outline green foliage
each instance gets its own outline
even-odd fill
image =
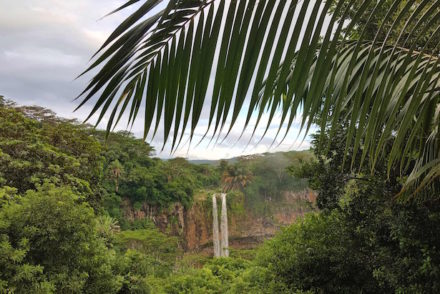
[[[246,216],[245,198],[246,198],[244,194],[240,191],[232,191],[227,194],[227,201],[228,213],[231,213],[230,214],[238,217],[242,217]]]
[[[88,197],[95,208],[99,207],[102,202],[111,215],[121,221],[123,216],[120,210],[121,198],[127,197],[133,202],[145,202],[152,205],[166,208],[170,203],[181,202],[186,208],[191,205],[193,193],[198,188],[219,184],[219,176],[212,167],[191,165],[184,159],[176,159],[165,162],[151,157],[154,149],[142,140],[134,138],[129,132],[120,132],[113,134],[106,140],[105,132],[92,130],[87,127],[59,118],[51,111],[38,107],[18,107],[11,103],[7,103],[0,108],[0,184],[18,188],[19,194],[34,188],[39,184],[49,181],[58,185],[68,185]]]
[[[344,195],[340,199],[338,208],[326,213],[310,214],[301,221],[291,226],[265,244],[258,253],[257,264],[268,268],[276,281],[281,281],[287,285],[290,290],[298,290],[331,293],[406,293],[437,293],[440,288],[440,255],[437,249],[440,244],[440,238],[436,232],[440,219],[440,203],[410,201],[402,203],[383,199],[383,185],[377,181],[369,182],[351,182]]]
[[[121,224],[122,226],[123,214],[121,210],[122,200],[120,196],[115,194],[116,193],[108,193],[105,189],[103,194],[102,201],[102,206],[107,212],[110,216],[118,220]]]
[[[371,174],[368,168],[351,171],[351,164],[360,162],[360,154],[350,149],[346,153],[344,139],[350,127],[344,125],[330,137],[328,132],[314,136],[314,156],[309,152],[286,153],[243,158],[230,165],[225,161],[218,167],[204,165],[196,166],[181,158],[165,161],[151,158],[152,147],[124,132],[115,134],[105,143],[105,133],[84,128],[57,118],[49,111],[39,108],[17,109],[9,105],[0,109],[8,118],[0,121],[2,129],[0,154],[2,162],[7,164],[0,167],[0,289],[22,293],[81,292],[92,293],[286,293],[323,292],[327,293],[354,292],[439,292],[440,242],[437,231],[440,220],[440,206],[437,198],[395,200],[394,196],[401,188],[402,176],[396,168],[386,171],[385,162]],[[231,176],[234,189],[228,192],[230,214],[245,216],[248,209],[266,216],[266,204],[271,201],[282,203],[282,192],[303,190],[308,182],[318,193],[318,205],[323,211],[311,214],[285,230],[256,251],[231,251],[232,258],[208,260],[200,257],[183,258],[179,239],[160,233],[149,219],[130,222],[123,218],[122,203],[127,198],[135,209],[142,209],[145,203],[160,210],[175,202],[190,206],[195,191],[203,189],[210,192],[219,191],[221,175]],[[54,156],[34,157],[28,150],[35,140],[48,148],[43,150]],[[20,180],[13,168],[26,161],[20,172],[36,181]],[[72,157],[73,168],[61,159]],[[72,136],[76,131],[80,139],[71,144]],[[18,139],[23,149],[11,148]],[[101,214],[96,217],[91,205]],[[15,130],[8,120],[16,123]],[[205,204],[211,207],[209,198]]]
[[[5,186],[0,188],[0,208],[4,205],[8,203],[14,199],[17,195],[17,189],[11,187]]]
[[[124,276],[123,285],[119,293],[152,293],[151,288],[147,280],[148,277],[163,277],[169,274],[169,269],[165,267],[153,257],[147,254],[142,253],[136,250],[129,249],[124,254],[119,256],[119,270]]]
[[[93,209],[68,187],[57,188],[52,184],[46,184],[38,187],[36,191],[30,190],[21,197],[15,197],[3,206],[0,211],[0,263],[2,270],[0,274],[0,283],[2,291],[10,290],[19,293],[81,292],[86,293],[96,293],[100,292],[115,293],[120,286],[121,278],[112,271],[112,265],[116,259],[115,253],[107,248],[104,239],[98,235]]]
[[[6,101],[0,108],[0,187],[7,186],[16,188],[20,194],[45,182],[50,182],[60,186],[68,185],[77,192],[82,194],[96,210],[105,209],[125,227],[130,226],[124,219],[121,209],[122,200],[127,197],[133,205],[137,203],[139,207],[144,203],[161,208],[167,208],[171,203],[180,202],[187,208],[191,205],[193,194],[197,189],[218,186],[220,179],[218,172],[211,166],[198,166],[190,164],[184,159],[178,159],[163,161],[151,157],[154,150],[151,146],[128,132],[120,132],[113,134],[106,140],[106,132],[97,131],[77,123],[59,118],[52,111],[39,107],[18,107],[10,101]]]
[[[274,273],[277,280],[281,280],[292,290],[309,290],[315,292],[322,291],[326,293],[355,293],[371,290],[363,287],[366,279],[365,274],[362,270],[363,261],[354,259],[352,251],[355,247],[348,233],[345,229],[339,214],[335,213],[330,215],[318,214],[309,214],[302,220],[288,228],[271,240],[267,242],[257,256],[258,264],[267,266],[270,271]]]
[[[355,176],[351,171],[350,160],[348,160],[344,160],[345,146],[344,137],[347,131],[347,126],[342,126],[339,130],[334,133],[332,139],[329,140],[328,132],[324,132],[323,136],[320,131],[313,136],[312,144],[315,148],[314,150],[315,158],[311,160],[301,162],[301,164],[289,167],[289,171],[294,175],[299,177],[308,179],[311,188],[318,192],[317,203],[318,208],[323,209],[332,209],[338,207],[339,198],[343,191],[346,183]],[[353,157],[351,149],[347,156],[350,159]],[[368,173],[368,169],[363,169],[364,172]]]
[[[222,190],[225,192],[228,192],[232,190],[240,190],[245,188],[252,180],[253,175],[247,167],[239,164],[234,164],[236,165],[231,165],[227,167],[222,176],[222,182],[223,186]]]
[[[413,172],[405,187],[414,189],[413,184],[420,184],[419,188],[431,188],[440,176],[439,112],[439,78],[438,55],[440,6],[438,0],[325,1],[284,1],[273,6],[272,0],[250,1],[234,1],[229,6],[223,1],[170,1],[151,18],[145,18],[160,1],[143,0],[142,5],[117,28],[99,50],[95,59],[85,73],[101,66],[83,92],[82,106],[91,100],[96,101],[90,116],[100,111],[98,123],[108,111],[113,118],[130,111],[129,124],[136,119],[140,105],[145,102],[151,106],[144,114],[145,137],[162,125],[164,141],[171,142],[172,151],[178,146],[187,131],[192,139],[206,106],[211,107],[208,118],[208,133],[221,137],[226,126],[229,135],[243,110],[247,114],[243,130],[247,130],[251,122],[255,122],[254,132],[261,123],[268,130],[276,122],[277,136],[284,140],[300,115],[300,128],[307,133],[317,117],[321,117],[323,130],[329,122],[333,130],[337,129],[341,117],[348,117],[349,131],[344,139],[346,151],[352,148],[371,158],[368,168],[373,169],[386,157],[388,168],[399,164],[403,170]],[[109,130],[120,121],[112,119],[107,122]],[[212,72],[213,91],[207,91]],[[273,120],[277,112],[281,112],[281,121]],[[140,1],[127,1],[124,8]],[[392,149],[386,145],[394,138]],[[266,114],[269,119],[260,119]]]
[[[201,268],[207,263],[211,260],[211,257],[207,255],[198,253],[185,253],[182,257],[176,264],[176,268],[177,272],[184,272],[190,269]]]
[[[214,259],[207,263],[203,268],[196,270],[186,270],[185,272],[176,274],[169,277],[163,289],[163,293],[229,293],[233,294],[240,293],[265,293],[269,294],[282,293],[292,293],[280,282],[274,280],[274,275],[267,268],[256,265],[249,261],[237,258],[221,258],[219,259]]]
[[[33,113],[31,108],[24,108],[18,109],[11,107],[0,107],[0,185],[5,185],[17,188],[20,194],[30,189],[35,189],[37,185],[49,181],[58,185],[68,185],[84,195],[95,195],[99,181],[103,162],[100,153],[100,145],[89,133],[80,126],[55,118],[49,120],[45,117],[38,117],[38,120],[27,117],[25,113]]]
[[[436,232],[440,221],[440,204],[438,200],[427,200],[414,199],[406,200],[400,199],[396,201],[393,196],[393,190],[389,191],[390,185],[376,178],[368,181],[351,181],[345,190],[345,194],[341,199],[340,204],[345,223],[353,239],[358,242],[357,247],[359,251],[358,256],[364,260],[364,265],[373,276],[379,288],[386,292],[394,291],[400,293],[407,291],[415,293],[434,293],[440,291],[440,255],[438,249],[440,245],[440,238]],[[375,259],[368,259],[367,255],[374,255]]]
[[[149,218],[130,221],[124,218],[124,209],[127,205],[137,210],[143,209],[147,205],[157,211],[165,210],[177,201],[188,209],[193,201],[193,194],[203,195],[221,190],[221,176],[227,174],[231,177],[231,189],[228,193],[228,206],[230,214],[245,217],[250,202],[262,200],[253,194],[273,193],[275,199],[283,189],[298,189],[300,181],[286,173],[283,162],[281,168],[270,155],[241,160],[230,166],[226,161],[218,167],[207,165],[194,165],[182,158],[163,161],[152,157],[153,148],[127,132],[118,132],[105,139],[105,133],[58,118],[52,111],[38,107],[18,107],[6,101],[1,108],[0,161],[5,164],[0,167],[0,291],[12,291],[16,293],[56,293],[60,292],[103,293],[243,293],[284,293],[287,287],[274,281],[274,275],[269,269],[252,263],[255,253],[251,250],[231,251],[234,258],[213,260],[207,257],[183,255],[179,239],[160,232]],[[284,154],[282,158],[291,163],[296,162],[296,155]],[[211,209],[210,198],[206,204]],[[253,185],[258,188],[245,190]],[[260,181],[255,185],[253,179]]]
[[[132,221],[128,220],[123,218],[121,224],[121,228],[124,230],[132,230],[151,229],[155,229],[156,227],[153,221],[147,218],[141,219],[136,219]]]
[[[240,249],[231,248],[229,249],[230,255],[230,257],[242,259],[246,260],[250,260],[250,261],[255,259],[257,252],[257,250],[255,249]]]
[[[210,270],[204,268],[200,270],[189,271],[182,275],[178,275],[172,278],[169,283],[164,286],[165,293],[174,294],[178,294],[182,293],[189,294],[203,294],[207,293],[212,294],[217,293],[221,293],[223,286],[220,280],[216,278]]]
[[[128,198],[138,209],[144,203],[161,208],[167,208],[170,204],[179,202],[187,208],[191,205],[194,192],[198,189],[218,185],[219,177],[213,167],[193,165],[183,158],[178,158],[166,161],[150,158],[153,151],[151,146],[147,144],[142,140],[134,138],[132,134],[125,132],[119,132],[109,136],[104,148],[103,155],[105,159],[104,169],[109,176],[104,178],[103,184],[105,188],[104,205],[111,215],[123,222],[119,209],[120,205],[118,198]],[[97,131],[95,136],[104,143],[105,132]]]
[[[160,277],[163,277],[171,273],[174,267],[176,260],[182,253],[178,245],[178,238],[174,237],[170,237],[158,231],[157,227],[150,229],[145,229],[130,231],[131,230],[123,231],[116,235],[116,241],[120,247],[130,249],[125,253],[125,257],[132,261],[131,262],[132,266],[139,267],[136,263],[142,261],[144,265],[142,270],[138,275],[152,275]]]
[[[98,235],[103,238],[107,242],[107,246],[110,247],[113,245],[115,234],[115,233],[120,231],[120,227],[117,221],[113,218],[107,215],[100,215],[96,217],[96,230]]]
[[[305,164],[300,168],[290,168],[291,172],[307,177],[312,186],[318,193],[317,201],[322,211],[318,214],[308,216],[301,222],[292,226],[266,244],[259,257],[259,264],[269,264],[277,279],[283,280],[290,289],[310,290],[315,292],[336,293],[344,292],[349,293],[435,293],[440,290],[438,281],[440,277],[440,256],[437,249],[440,244],[440,237],[433,231],[440,223],[440,201],[433,191],[426,197],[413,198],[395,197],[401,187],[401,172],[396,168],[391,169],[388,175],[385,164],[375,168],[372,173],[367,169],[352,171],[350,167],[351,162],[358,162],[361,157],[351,149],[346,153],[342,139],[349,130],[343,125],[331,138],[327,132],[315,136],[314,143],[316,160]]]
[[[267,209],[267,202],[278,202],[282,200],[282,192],[300,192],[308,187],[307,181],[291,174],[288,170],[288,166],[298,166],[303,162],[313,157],[313,154],[308,151],[294,152],[267,154],[261,156],[257,156],[242,160],[237,164],[246,166],[252,173],[252,179],[243,190],[245,197],[245,206],[259,215],[271,214]]]
[[[384,18],[395,2],[392,0],[385,0],[380,9],[373,14],[374,6],[378,3],[370,2],[364,9],[366,15],[372,14],[372,18],[369,22],[366,18],[360,19],[357,25],[350,34],[352,39],[358,39],[364,28],[365,30],[365,38],[368,40],[373,40],[378,32],[379,34],[378,38],[381,42],[385,40],[387,36],[385,30],[378,30],[383,23],[385,28],[389,28],[396,22],[394,31],[393,29],[387,39],[391,42],[396,42],[400,46],[405,46],[405,37],[408,37],[410,31],[414,29],[416,35],[421,33],[420,28],[427,23],[422,19],[422,15],[431,7],[432,3],[426,5],[426,1],[420,13],[415,16],[413,22],[408,23],[407,33],[399,39],[400,32],[403,30],[409,18],[399,18],[399,14],[408,3],[412,4],[408,9],[408,16],[414,13],[423,0],[406,0],[400,1],[398,8],[387,18]],[[429,44],[428,41],[435,31],[435,26],[432,26],[429,30],[422,35],[416,41],[416,48],[423,48],[426,44],[428,47],[426,51],[432,54],[438,52],[436,45],[440,40],[438,35],[434,36],[435,40]],[[350,9],[347,19],[353,19],[356,13],[360,8],[362,4],[361,2],[356,2]],[[336,3],[332,3],[331,11],[333,11],[336,7]],[[415,28],[416,21],[420,21],[419,28]],[[344,10],[348,7],[348,2],[343,5]],[[438,6],[436,9],[434,5],[434,11],[439,12],[440,10]]]
[[[231,285],[229,291],[226,293],[249,293],[264,294],[268,294],[297,293],[303,293],[299,291],[294,292],[290,290],[280,281],[275,279],[275,277],[271,271],[265,266],[252,265],[248,268],[242,271],[241,274],[236,277]]]

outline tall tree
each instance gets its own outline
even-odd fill
[[[77,194],[68,186],[56,187],[51,184],[45,184],[34,190],[29,190],[22,196],[17,195],[9,189],[0,187],[0,196],[6,193],[10,195],[9,200],[2,204],[0,211],[0,279],[0,292],[11,293],[117,293],[121,285],[122,277],[116,274],[115,268],[116,260],[115,251],[107,249],[105,235],[100,235],[97,229],[96,218],[93,210],[88,203],[81,200],[81,195]]]
[[[121,176],[123,173],[123,167],[119,161],[117,160],[116,160],[111,163],[109,168],[111,177],[113,178],[115,185],[115,192],[118,193],[119,189],[119,180]]]
[[[222,176],[223,190],[223,191],[228,192],[234,189],[238,189],[236,190],[242,189],[248,185],[252,178],[252,174],[249,170],[244,167],[236,165],[232,165],[234,166],[229,166],[224,172]]]

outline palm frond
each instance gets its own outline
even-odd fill
[[[362,163],[367,158],[373,170],[381,154],[385,153],[388,157],[388,171],[390,172],[394,164],[400,164],[401,173],[406,174],[409,168],[414,168],[414,160],[417,160],[416,167],[407,183],[413,183],[425,168],[425,164],[438,168],[433,162],[439,158],[438,130],[439,118],[439,88],[440,84],[439,57],[416,53],[408,54],[408,49],[388,47],[384,49],[375,47],[370,43],[364,43],[360,48],[349,80],[346,79],[350,63],[356,50],[353,44],[347,44],[333,60],[332,65],[335,73],[322,84],[324,93],[331,93],[331,97],[324,94],[318,102],[316,97],[310,97],[317,60],[316,56],[313,62],[302,94],[294,96],[292,100],[284,98],[281,103],[284,109],[298,108],[291,112],[286,134],[300,105],[304,114],[322,111],[323,122],[334,119],[334,109],[323,109],[322,104],[341,105],[340,115],[344,116],[343,120],[348,121],[354,129],[351,138],[347,138],[346,148],[352,148],[353,155],[362,147]],[[289,74],[283,83],[278,79],[271,92],[276,94],[277,88],[282,87],[284,97],[290,90],[289,86],[295,83],[292,79],[296,63],[294,58]],[[308,129],[313,119],[309,117],[302,117]],[[370,49],[374,52],[374,59],[367,65]],[[362,74],[367,66],[371,66],[363,81]],[[360,95],[361,99],[358,103],[355,95]],[[416,159],[413,153],[420,150]]]
[[[350,121],[346,147],[362,153],[362,162],[368,157],[372,170],[384,152],[389,156],[388,169],[399,162],[402,171],[414,168],[413,174],[432,179],[437,176],[439,154],[439,58],[433,53],[438,51],[440,28],[440,1],[430,0],[407,1],[403,0],[365,0],[361,2],[341,0],[262,0],[258,1],[194,0],[169,1],[166,8],[154,15],[149,15],[160,0],[129,1],[123,8],[136,2],[144,4],[120,25],[104,44],[88,71],[100,65],[100,69],[82,94],[80,107],[94,96],[99,96],[89,117],[99,111],[98,124],[109,111],[108,130],[116,125],[125,111],[129,113],[129,125],[136,119],[141,105],[145,102],[145,138],[151,132],[155,134],[162,123],[165,141],[171,141],[172,150],[179,145],[184,133],[189,130],[191,140],[205,105],[210,107],[208,129],[218,136],[227,124],[228,132],[234,127],[240,112],[247,110],[245,130],[252,119],[256,120],[255,128],[259,125],[264,113],[268,112],[267,131],[277,112],[281,112],[282,122],[290,129],[296,116],[302,115],[301,128],[307,131],[318,116],[323,127],[330,122],[335,130],[341,118]],[[378,22],[376,35],[369,40],[368,29],[373,22]],[[384,18],[377,21],[377,14],[387,7]],[[353,42],[354,30],[359,32]],[[212,93],[207,88],[211,82]]]

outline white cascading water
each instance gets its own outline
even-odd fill
[[[219,240],[219,230],[218,217],[217,204],[216,195],[215,193],[212,197],[213,205],[213,212],[212,210],[213,216],[213,237],[214,253],[214,257],[220,257],[221,255]]]
[[[222,192],[221,196],[222,200],[221,221],[221,232],[222,236],[221,243],[221,256],[223,257],[227,257],[229,256],[228,233],[228,226],[227,211],[226,194]]]

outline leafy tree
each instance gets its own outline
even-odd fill
[[[119,180],[121,176],[123,173],[123,168],[119,161],[117,160],[116,160],[111,163],[109,168],[110,170],[110,174],[114,181],[115,185],[115,192],[118,193],[119,189]]]
[[[408,203],[397,203],[391,200],[383,201],[381,182],[355,184],[353,180],[340,202],[339,208],[326,213],[310,214],[301,221],[291,226],[264,245],[257,255],[257,264],[268,269],[274,276],[272,281],[281,281],[291,290],[333,293],[400,293],[404,292],[419,293],[436,293],[439,289],[439,276],[440,257],[437,250],[440,240],[434,230],[438,225],[439,203],[419,203],[415,200]]]
[[[115,234],[120,231],[120,227],[117,220],[107,215],[99,215],[96,219],[96,228],[97,234],[105,240],[107,241],[107,246],[110,247],[114,244],[111,244],[114,242]]]
[[[203,270],[198,270],[174,277],[169,283],[165,285],[164,293],[174,294],[183,293],[188,294],[192,293],[197,294],[211,294],[220,293],[224,285],[222,285],[220,280],[216,278],[210,270],[206,269],[201,269]]]
[[[287,188],[294,186],[296,181],[281,168],[272,162],[270,154],[250,160],[240,160],[235,164],[224,164],[219,168],[208,165],[194,165],[182,158],[165,161],[153,158],[153,150],[151,146],[127,132],[112,133],[106,140],[106,133],[59,118],[52,111],[38,107],[19,107],[7,101],[0,110],[5,116],[0,117],[0,160],[6,164],[0,166],[0,276],[0,291],[14,291],[18,293],[48,293],[69,292],[92,293],[171,293],[179,292],[196,293],[239,293],[245,291],[253,293],[289,293],[285,285],[274,281],[275,275],[267,268],[239,259],[215,260],[204,265],[206,260],[198,265],[201,269],[179,267],[179,261],[182,257],[180,239],[160,233],[150,220],[140,220],[130,223],[124,219],[121,210],[121,198],[128,198],[135,207],[143,202],[160,209],[166,208],[172,203],[179,202],[187,207],[191,205],[193,194],[197,189],[217,189],[221,184],[221,175],[226,174],[233,189],[245,190],[254,184],[254,171],[260,182],[258,188],[270,190],[272,185]],[[243,212],[244,195],[242,191],[231,191],[230,211]],[[292,162],[291,155],[286,155],[286,162]],[[24,165],[20,171],[14,170],[19,164]],[[265,175],[272,180],[266,182],[262,181]]]
[[[262,266],[267,266],[269,270],[275,274],[275,280],[279,280],[287,285],[291,291],[298,290],[331,293],[350,293],[361,292],[374,293],[377,288],[368,284],[372,279],[372,273],[365,270],[363,261],[354,254],[356,244],[350,236],[339,214],[335,213],[330,215],[318,214],[308,214],[305,219],[294,224],[266,243],[257,256],[258,263]]]
[[[119,209],[121,197],[130,199],[132,203],[140,203],[145,202],[150,205],[160,208],[166,208],[172,203],[179,202],[188,208],[191,204],[194,191],[199,188],[206,188],[218,184],[218,176],[213,168],[192,165],[187,160],[180,158],[164,161],[152,157],[154,149],[141,139],[137,139],[131,134],[127,132],[120,132],[110,135],[107,141],[105,141],[105,132],[99,131],[95,135],[104,145],[103,156],[105,160],[104,166],[109,172],[102,182],[105,190],[104,202],[108,210],[112,212],[112,216],[122,221]]]
[[[298,177],[291,175],[288,170],[289,165],[297,166],[304,158],[312,158],[313,154],[308,151],[297,152],[293,151],[291,152],[282,152],[271,154],[266,154],[254,156],[250,159],[244,160],[240,160],[237,165],[250,171],[252,178],[243,189],[246,207],[258,215],[270,217],[272,213],[268,204],[277,204],[284,200],[283,195],[291,192],[295,193],[303,190],[307,188],[307,181]]]
[[[5,185],[17,188],[20,194],[46,181],[50,181],[60,186],[66,184],[88,197],[90,201],[96,201],[103,163],[100,153],[100,145],[95,139],[91,137],[88,131],[82,127],[74,124],[53,118],[49,120],[30,118],[18,109],[10,106],[0,107],[0,185]]]
[[[356,181],[352,180],[346,188],[346,192],[340,202],[344,220],[353,240],[358,241],[358,250],[364,264],[373,275],[375,281],[384,292],[402,292],[407,291],[417,293],[434,293],[439,291],[440,287],[439,281],[440,256],[437,249],[440,243],[440,239],[433,229],[438,226],[440,211],[439,198],[429,200],[411,199],[404,201],[395,201],[393,191],[390,186],[379,178],[367,181]]]
[[[8,290],[22,293],[37,292],[41,293],[70,292],[97,293],[101,292],[116,293],[121,285],[121,278],[112,271],[112,267],[115,260],[115,253],[106,247],[105,240],[98,236],[93,209],[68,187],[56,187],[52,184],[44,184],[35,191],[29,190],[21,197],[15,196],[2,206],[0,213],[0,262],[2,270],[0,274],[0,283],[3,292]]]
[[[223,191],[227,192],[234,189],[239,190],[240,190],[246,187],[252,179],[252,175],[250,171],[245,167],[237,165],[233,165],[235,166],[229,166],[224,172],[222,177],[223,187]]]
[[[278,294],[287,293],[293,293],[293,291],[289,290],[281,281],[276,279],[272,272],[265,266],[252,265],[240,273],[233,281],[228,292],[229,293],[253,293],[257,294],[272,293],[280,293]],[[302,293],[298,291],[294,293]]]
[[[152,229],[134,230],[128,230],[120,232],[117,236],[117,243],[121,244],[125,248],[138,251],[141,257],[143,255],[144,261],[148,260],[148,267],[146,266],[144,270],[148,272],[148,274],[154,275],[162,277],[172,272],[172,270],[177,257],[182,253],[179,247],[178,239],[175,237],[170,237],[158,231],[157,227]],[[147,272],[142,272],[141,274],[146,275]]]
[[[301,161],[303,163],[303,155],[306,158],[312,158],[313,156],[310,152],[306,151],[302,152],[293,152],[266,154],[249,162],[250,168],[255,178],[259,177],[264,186],[260,193],[265,195],[265,198],[269,197],[273,197],[274,199],[278,199],[282,191],[294,191],[306,189],[306,182],[289,174],[288,169],[289,166],[299,166]],[[250,186],[254,185],[251,181]]]
[[[288,290],[280,281],[274,281],[275,276],[266,267],[262,267],[246,260],[235,258],[225,258],[221,259],[214,259],[207,263],[200,269],[194,269],[172,275],[165,282],[163,288],[156,293],[248,293],[304,293],[300,291],[294,292]]]
[[[227,168],[228,166],[228,161],[224,160],[220,160],[218,168],[222,174]]]
[[[181,251],[178,246],[178,239],[174,237],[170,237],[160,232],[155,228],[130,231],[131,230],[123,231],[116,235],[116,241],[121,251],[119,259],[119,266],[118,270],[124,277],[122,288],[119,293],[163,293],[164,282],[155,283],[155,281],[162,279],[169,279],[173,271],[177,258],[181,256]]]
[[[388,173],[385,164],[375,169],[373,174],[367,169],[360,169],[355,172],[350,169],[351,162],[361,161],[361,153],[354,154],[351,148],[344,161],[345,147],[339,138],[343,138],[349,130],[343,126],[332,137],[326,132],[314,136],[314,150],[317,160],[309,163],[298,169],[291,169],[295,174],[306,176],[318,194],[317,202],[322,210],[318,215],[308,217],[299,224],[292,226],[268,244],[263,252],[261,262],[272,263],[277,278],[284,280],[289,287],[304,290],[321,291],[333,293],[345,292],[398,293],[407,291],[417,293],[436,293],[439,289],[438,278],[440,259],[436,249],[440,241],[431,228],[438,226],[439,200],[431,190],[427,197],[409,198],[395,196],[401,188],[400,172],[396,167]]]

